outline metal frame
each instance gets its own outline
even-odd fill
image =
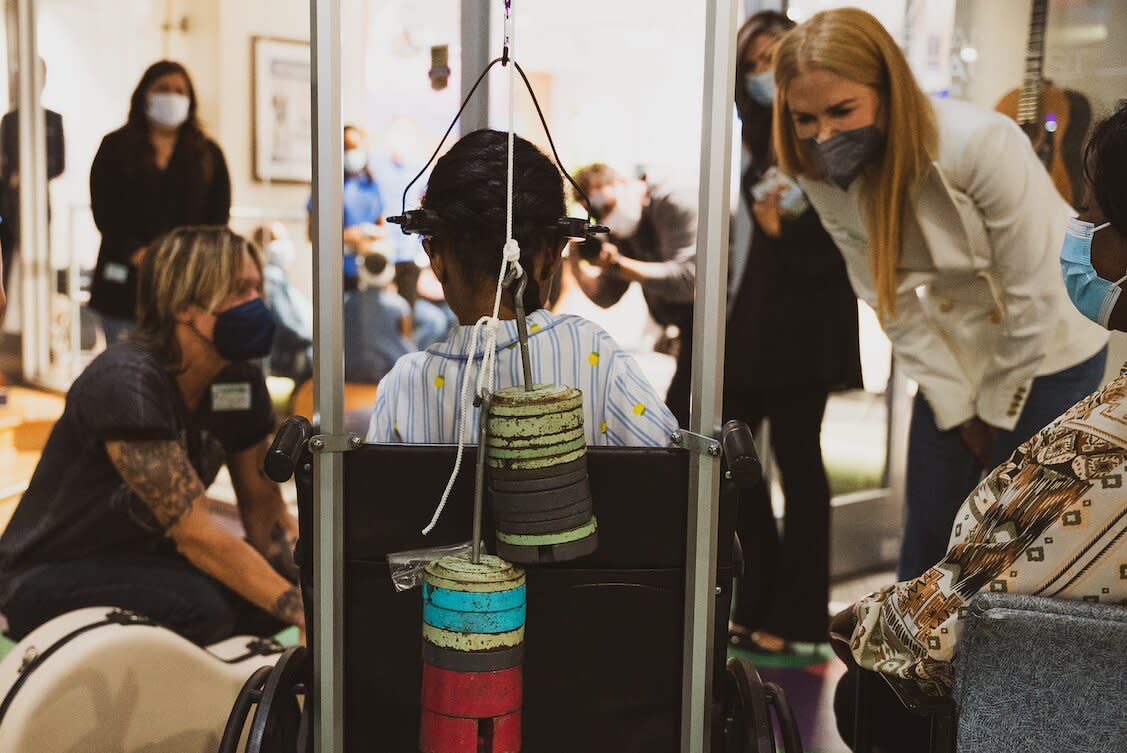
[[[694,323],[690,431],[715,437],[720,429],[726,312],[730,177],[736,24],[738,0],[708,0],[705,13],[704,68]],[[683,753],[707,753],[711,743],[713,625],[715,616],[717,509],[721,471],[718,456],[695,454],[690,461],[690,489],[695,501],[688,519],[682,699],[681,749]]]
[[[19,66],[17,106],[18,110],[20,177],[20,232],[19,247],[21,292],[22,358],[24,377],[29,382],[42,383],[50,371],[51,298],[53,289],[48,242],[46,154],[46,130],[40,95],[43,77],[38,61],[36,0],[6,0],[6,17],[11,24],[14,5],[17,44],[16,57]]]
[[[314,145],[312,219],[314,250],[314,360],[315,412],[320,416],[321,434],[331,436],[343,433],[343,283],[341,218],[343,185],[341,49],[342,45],[341,0],[310,0],[313,134]],[[340,577],[343,559],[343,455],[339,452],[314,453],[313,575],[315,599],[312,630],[317,646],[314,655],[313,731],[315,752],[334,753],[343,747],[343,583]]]
[[[689,429],[697,434],[716,435],[720,423],[726,288],[732,102],[737,0],[707,0],[700,184],[700,218],[697,245],[697,293],[695,305],[692,411]],[[334,436],[343,432],[343,365],[341,236],[339,225],[342,186],[341,113],[341,0],[311,0],[314,135],[313,196],[315,323],[315,398],[323,435]],[[343,453],[330,451],[315,453],[313,557],[316,599],[313,628],[316,641],[313,730],[316,752],[335,753],[343,743],[342,695],[343,645],[342,624],[343,586],[338,577],[342,565]],[[720,484],[719,459],[710,454],[696,454],[690,464],[690,485],[695,501],[688,527],[681,750],[685,753],[707,753],[711,742],[711,678],[712,626],[715,615],[717,509],[714,504]],[[484,0],[462,0],[463,74],[488,46],[488,6]],[[485,125],[488,98],[477,97],[486,109],[464,116],[464,130]]]

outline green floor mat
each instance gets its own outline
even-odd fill
[[[798,669],[817,664],[821,664],[833,658],[834,654],[830,644],[826,643],[819,644],[798,644],[794,653],[771,654],[751,651],[731,646],[728,647],[728,656],[744,658],[756,667],[785,669]]]
[[[298,644],[299,634],[299,629],[295,626],[291,626],[281,631],[274,636],[274,640],[286,647],[290,647]]]
[[[11,651],[15,646],[17,644],[0,633],[0,660],[1,662]]]

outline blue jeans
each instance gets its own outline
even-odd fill
[[[951,528],[958,510],[967,496],[981,480],[982,472],[956,429],[945,431],[938,430],[932,410],[921,394],[916,395],[910,427],[907,464],[905,526],[897,577],[901,581],[919,576],[940,559],[947,551]],[[1026,403],[1014,430],[997,432],[987,471],[991,470],[1009,457],[1017,447],[1038,432],[1074,404],[1094,391],[1101,381],[1106,366],[1107,352],[1106,346],[1087,360],[1056,373],[1035,378]]]
[[[101,321],[107,347],[115,343],[135,328],[136,324],[133,320],[101,314]]]

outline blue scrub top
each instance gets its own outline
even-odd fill
[[[367,172],[364,171],[355,175],[345,177],[343,189],[343,217],[342,228],[346,229],[355,225],[367,223],[376,224],[384,212],[384,205],[378,185]],[[358,276],[357,257],[353,254],[347,252],[344,256],[343,274],[345,278],[354,278]],[[306,209],[312,210],[312,199],[310,199]]]

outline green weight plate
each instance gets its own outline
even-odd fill
[[[503,542],[507,544],[521,546],[548,546],[570,542],[585,538],[597,531],[597,521],[593,516],[587,523],[572,529],[556,533],[541,535],[531,535],[507,534],[500,531],[496,532],[496,539],[498,543]]]
[[[577,449],[566,453],[538,458],[505,458],[487,457],[487,463],[490,468],[510,468],[520,470],[532,470],[546,468],[555,466],[585,457],[587,449],[585,444]]]
[[[498,447],[491,444],[487,450],[487,456],[490,461],[508,461],[509,467],[522,467],[518,464],[527,461],[541,461],[548,459],[557,458],[579,450],[586,451],[586,439],[582,432],[559,443],[549,443],[533,446],[516,448]],[[550,465],[557,465],[559,461],[552,461]]]

